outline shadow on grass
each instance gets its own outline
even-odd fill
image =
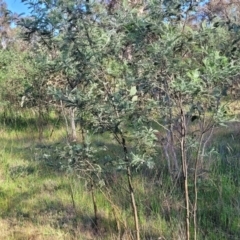
[[[38,125],[39,123],[37,117],[22,117],[21,115],[17,116],[10,116],[2,114],[0,114],[0,123],[4,128],[19,131],[23,131],[27,129],[32,129],[36,130],[38,129]],[[61,126],[63,124],[63,120],[61,118],[57,117],[53,117],[46,114],[43,119],[42,123],[43,127],[45,127],[49,125],[53,125],[57,128]]]
[[[116,222],[106,215],[105,217],[104,208],[102,213],[99,217],[99,231],[96,233],[93,226],[93,218],[92,213],[86,214],[86,209],[82,206],[78,206],[76,212],[71,204],[67,204],[54,198],[55,193],[61,188],[68,191],[67,186],[56,187],[49,184],[43,192],[47,191],[50,196],[48,199],[44,199],[44,195],[38,195],[39,188],[21,193],[15,193],[12,197],[5,191],[0,192],[0,198],[4,198],[9,197],[9,206],[6,211],[6,217],[11,217],[15,212],[18,219],[27,219],[37,224],[49,224],[55,228],[71,233],[75,237],[84,232],[92,237],[106,239],[109,233],[117,235]],[[155,171],[144,168],[141,168],[137,171],[133,171],[133,182],[136,189],[136,197],[141,220],[147,221],[157,215],[161,215],[169,223],[173,218],[180,220],[178,211],[182,211],[181,207],[176,206],[176,202],[170,200],[177,196],[168,194],[161,196],[162,191],[172,192],[171,187],[167,188],[172,184],[166,182],[165,169],[159,167]],[[63,149],[66,145],[61,138],[58,143],[44,144],[33,145],[32,147],[22,148],[17,146],[17,141],[26,142],[30,142],[29,136],[11,140],[3,139],[1,140],[7,144],[5,150],[15,156],[21,154],[23,159],[27,160],[31,163],[26,166],[8,166],[8,175],[15,181],[28,178],[34,176],[42,180],[57,176],[61,178],[65,178],[66,172],[61,169],[62,165],[58,163],[60,158],[59,153],[56,149]],[[211,230],[220,226],[218,230],[224,231],[223,236],[231,236],[232,239],[239,234],[239,222],[234,213],[228,214],[233,205],[237,210],[239,202],[238,200],[236,204],[231,196],[234,190],[229,189],[230,183],[226,182],[222,189],[226,194],[220,196],[220,188],[213,193],[214,186],[205,186],[200,188],[199,197],[199,212],[200,220],[199,225],[201,229],[206,229],[205,234],[207,240],[211,234]],[[95,156],[102,167],[107,170],[104,177],[106,184],[111,190],[113,201],[123,212],[132,218],[130,200],[124,168],[117,171],[114,162],[123,159],[123,153],[121,147],[113,143],[106,142],[101,140],[95,140],[93,144],[97,146],[101,149]],[[221,158],[220,164],[215,171],[221,175],[230,176],[234,178],[239,179],[236,168],[240,169],[238,158],[239,153],[237,144],[233,145],[228,149],[227,143],[231,145],[232,133],[223,133],[221,138],[217,142]],[[16,209],[14,203],[23,202],[33,198],[39,199],[35,205],[28,210],[21,207]],[[143,239],[157,239],[160,237],[157,231],[148,230],[144,234]],[[53,158],[43,158],[44,154],[47,155],[52,154]],[[221,212],[225,203],[224,211],[228,212],[226,215]],[[238,198],[240,194],[233,194]],[[234,139],[238,136],[234,134]],[[228,155],[230,150],[232,155]],[[141,177],[146,179],[141,181]],[[234,217],[229,220],[230,216]],[[108,155],[106,159],[106,152]],[[217,203],[220,205],[213,205]]]

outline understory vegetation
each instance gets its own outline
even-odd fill
[[[118,239],[121,233],[121,239],[133,239],[134,222],[131,218],[132,214],[127,190],[128,186],[126,179],[120,171],[106,173],[104,177],[105,185],[97,185],[94,192],[98,210],[98,231],[94,231],[94,209],[92,200],[92,190],[88,180],[81,176],[75,177],[71,171],[67,171],[63,168],[69,164],[61,160],[60,155],[66,145],[66,131],[62,120],[51,136],[52,129],[58,119],[52,117],[43,134],[43,142],[38,143],[37,120],[25,117],[25,121],[15,120],[18,124],[16,128],[10,123],[2,122],[1,139],[0,203],[1,215],[1,239]],[[208,168],[199,173],[198,184],[198,239],[238,239],[240,233],[239,220],[240,209],[239,204],[240,194],[239,189],[240,185],[239,176],[240,172],[239,159],[239,123],[234,122],[226,127],[217,128],[210,143],[213,150],[207,161]],[[182,194],[182,190],[178,184],[173,184],[167,172],[166,161],[160,155],[155,160],[157,165],[152,169],[140,168],[133,172],[133,182],[139,215],[142,239],[185,239],[184,226],[184,204]],[[119,149],[108,136],[99,135],[93,138],[93,144],[107,147],[109,152],[114,155]],[[189,185],[190,199],[193,199],[193,185]],[[104,152],[98,152],[95,157],[100,159],[104,156]],[[69,146],[78,146],[76,142]]]
[[[0,218],[1,239],[111,239],[126,240],[130,239],[169,240],[240,239],[240,199],[239,124],[240,34],[239,3],[231,0],[190,1],[186,0],[121,1],[23,0],[32,11],[26,17],[8,11],[5,1],[0,0],[0,100],[0,145]]]

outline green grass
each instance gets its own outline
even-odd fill
[[[32,132],[32,127],[24,130],[3,130],[0,140],[0,143],[3,147],[1,154],[1,164],[0,179],[1,183],[0,192],[0,207],[2,220],[0,222],[3,226],[5,239],[27,239],[35,235],[40,239],[117,239],[117,231],[116,222],[111,204],[101,191],[96,190],[96,198],[99,211],[100,229],[99,234],[95,236],[92,228],[93,216],[93,208],[91,200],[91,192],[85,182],[78,179],[72,179],[64,172],[54,169],[39,158],[38,152],[34,146],[42,145],[47,146],[59,141],[59,139],[64,139],[65,129],[60,129],[56,130],[54,137],[47,140],[47,131],[45,134],[44,144],[38,144],[37,132]],[[111,190],[113,195],[111,201],[115,203],[119,211],[119,220],[124,224],[128,223],[124,235],[127,240],[131,238],[130,230],[134,227],[129,201],[129,197],[125,189],[127,185],[125,178],[121,178]],[[149,216],[147,221],[144,216],[146,210],[143,202],[139,199],[139,203],[142,208],[141,224],[142,222],[142,233],[146,236],[158,236],[164,232],[158,228],[160,227],[167,229],[165,220],[155,216]],[[139,197],[145,194],[145,184],[143,180],[139,186]],[[73,192],[76,209],[74,209],[70,193],[71,188]],[[113,152],[117,150],[112,146],[109,144]],[[97,140],[98,142],[103,141],[100,136]],[[12,222],[14,222],[14,227],[10,227]],[[138,184],[138,178],[134,184]],[[155,213],[160,209],[154,209]],[[103,157],[101,152],[99,157]]]
[[[52,151],[51,146],[64,146],[66,132],[64,128],[59,127],[54,130],[54,134],[49,138],[54,122],[46,127],[43,141],[39,144],[37,131],[31,127],[17,128],[1,128],[0,143],[1,147],[0,154],[0,224],[1,234],[0,239],[71,239],[118,239],[118,234],[116,220],[116,213],[121,229],[122,239],[132,239],[134,225],[128,191],[128,186],[125,176],[118,172],[106,176],[108,189],[96,190],[95,195],[98,209],[99,225],[99,231],[96,235],[93,229],[93,223],[94,215],[89,184],[83,179],[71,176],[42,158],[43,153]],[[198,231],[198,239],[239,239],[240,233],[240,165],[238,125],[234,123],[231,127],[218,129],[212,140],[212,146],[219,152],[208,156],[205,160],[208,167],[208,173],[199,180]],[[184,203],[181,189],[177,186],[173,186],[164,167],[160,161],[154,170],[140,169],[134,173],[133,181],[139,213],[142,239],[157,239],[161,237],[168,239],[184,239]],[[115,145],[113,141],[105,136],[100,136],[93,140],[97,146],[106,146],[109,156],[121,155],[121,149]],[[104,150],[98,153],[99,162],[105,155]],[[71,192],[76,206],[73,206]],[[191,184],[189,188],[192,191]]]

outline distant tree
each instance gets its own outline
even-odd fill
[[[14,31],[11,26],[14,22],[16,25],[17,19],[18,21],[18,16],[16,13],[12,13],[12,12],[8,10],[6,2],[4,0],[0,0],[0,35],[1,47],[5,49],[13,40],[12,37],[14,35]]]
[[[217,17],[218,18],[229,23],[231,22],[234,23],[239,23],[240,20],[239,15],[240,5],[239,1],[231,0],[210,0],[206,2],[199,8],[202,11],[203,15],[204,16],[211,20],[212,19]]]

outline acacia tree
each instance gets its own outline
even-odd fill
[[[229,79],[236,74],[238,67],[231,57],[223,50],[228,44],[230,36],[225,27],[219,27],[203,22],[196,27],[189,24],[194,5],[190,1],[157,1],[143,4],[124,1],[117,4],[113,1],[105,5],[96,1],[90,3],[86,1],[51,1],[43,2],[28,1],[34,6],[36,14],[21,24],[27,28],[26,35],[36,34],[43,45],[56,50],[56,57],[52,64],[56,71],[63,70],[63,75],[66,79],[66,91],[54,90],[54,95],[65,102],[68,106],[77,110],[78,118],[83,129],[93,134],[107,132],[121,148],[121,154],[114,158],[105,158],[103,163],[109,166],[115,166],[127,175],[128,187],[135,224],[136,239],[140,239],[140,230],[137,207],[132,179],[132,169],[145,164],[152,166],[152,160],[156,153],[155,135],[150,122],[157,122],[162,128],[162,135],[161,144],[168,162],[168,169],[173,181],[181,182],[183,197],[185,204],[186,239],[190,239],[190,212],[193,211],[194,238],[197,238],[197,183],[199,168],[205,167],[203,162],[207,143],[214,126],[225,120],[225,108],[221,105],[222,92]],[[189,181],[194,182],[194,190],[189,189]],[[189,199],[190,191],[194,192],[194,198]],[[194,168],[194,174],[190,175],[190,168]],[[220,43],[216,43],[215,39],[221,39]]]
[[[114,161],[118,167],[122,166],[124,172],[126,172],[134,218],[136,231],[136,238],[140,240],[140,234],[137,209],[132,182],[132,176],[131,169],[133,165],[138,165],[139,161],[144,162],[146,158],[152,154],[146,151],[144,159],[140,159],[130,150],[130,140],[136,132],[134,132],[129,136],[132,131],[129,131],[129,119],[140,117],[144,108],[140,113],[138,105],[137,87],[134,82],[134,73],[138,71],[126,65],[131,61],[131,57],[125,57],[128,45],[127,41],[129,37],[124,34],[124,27],[129,28],[127,34],[130,35],[130,25],[134,19],[131,16],[130,23],[127,17],[128,11],[123,15],[119,16],[117,26],[112,21],[116,17],[106,14],[104,5],[99,4],[95,4],[88,6],[86,2],[80,1],[76,3],[70,1],[63,3],[51,2],[44,4],[35,5],[36,13],[41,14],[41,18],[36,14],[34,21],[27,19],[22,23],[28,30],[25,35],[35,34],[39,37],[40,41],[48,47],[56,48],[58,53],[58,57],[55,62],[56,72],[60,67],[68,83],[67,87],[71,87],[64,92],[58,90],[54,94],[66,102],[70,108],[78,108],[78,114],[82,127],[94,133],[101,132],[109,132],[120,146],[122,150],[122,154]],[[144,114],[133,127],[136,128],[143,125]],[[145,142],[152,138],[153,142],[154,135],[150,130],[148,140],[145,136]],[[116,34],[119,29],[119,39],[115,38]],[[140,148],[139,143],[135,143],[139,150]],[[146,147],[141,149],[143,154]],[[142,130],[146,132],[147,128]]]
[[[159,100],[160,124],[166,133],[166,137],[160,132],[162,146],[166,153],[166,157],[169,161],[169,165],[170,175],[173,170],[176,174],[172,176],[182,180],[185,197],[186,221],[186,239],[190,239],[190,212],[193,211],[195,231],[194,236],[196,240],[196,228],[197,222],[196,218],[197,204],[197,184],[198,174],[201,168],[205,168],[202,161],[206,153],[206,145],[212,132],[214,126],[219,123],[226,120],[226,108],[221,104],[224,90],[231,80],[231,77],[236,75],[238,71],[238,67],[235,60],[225,51],[228,47],[231,34],[225,26],[217,26],[212,23],[207,24],[203,22],[197,25],[188,24],[185,18],[176,21],[173,17],[174,24],[164,23],[160,20],[154,18],[151,22],[153,30],[151,36],[154,36],[152,42],[151,47],[145,49],[144,55],[150,55],[155,65],[145,68],[147,72],[151,71],[151,77],[149,83],[155,91]],[[188,181],[192,181],[193,178],[195,188],[195,199],[189,199],[189,185]],[[194,175],[189,175],[189,168],[194,169]],[[155,7],[152,11],[156,14],[161,14]],[[193,210],[190,209],[191,204],[191,200],[193,204]],[[216,42],[221,36],[221,42]],[[181,165],[181,169],[177,168]]]
[[[163,24],[159,29],[162,33],[167,32],[167,34],[159,34],[155,35],[156,41],[152,44],[152,48],[146,48],[147,51],[151,50],[151,59],[154,59],[155,66],[151,68],[152,74],[151,83],[161,95],[159,103],[159,109],[165,116],[161,119],[165,121],[164,128],[168,128],[166,138],[162,138],[163,146],[166,150],[168,156],[173,156],[173,164],[177,172],[176,177],[181,180],[185,196],[186,224],[186,239],[190,239],[190,212],[193,212],[195,229],[194,238],[197,239],[197,180],[200,169],[204,168],[203,158],[206,152],[206,145],[212,133],[214,126],[222,122],[226,121],[226,106],[222,105],[223,90],[233,76],[237,74],[239,68],[236,63],[224,50],[232,36],[225,27],[216,27],[211,24],[207,26],[204,22],[195,30],[185,24],[185,22],[180,21],[177,25]],[[189,199],[189,181],[194,181],[194,199]],[[194,168],[194,174],[189,176],[189,168]],[[221,43],[219,44],[214,41],[221,37]],[[176,164],[176,156],[180,163]],[[162,23],[156,21],[156,26]],[[181,165],[181,171],[176,167]],[[146,51],[145,55],[150,54]]]
[[[215,126],[227,120],[226,106],[222,104],[223,93],[231,78],[237,74],[239,67],[236,61],[223,50],[228,46],[231,35],[225,27],[217,27],[214,25],[207,25],[203,22],[197,29],[193,29],[187,24],[185,18],[178,22],[173,18],[174,24],[170,24],[172,20],[164,24],[161,18],[154,18],[155,14],[166,16],[154,6],[145,21],[137,21],[131,22],[131,39],[129,45],[131,48],[131,60],[133,65],[138,71],[135,72],[135,83],[138,88],[138,94],[148,96],[152,96],[159,104],[159,108],[155,106],[154,110],[159,109],[159,118],[163,127],[166,132],[166,137],[163,137],[162,142],[163,147],[166,152],[166,157],[171,155],[173,159],[168,159],[170,174],[173,170],[177,171],[175,177],[181,180],[185,199],[186,239],[190,239],[190,212],[193,212],[194,238],[197,239],[197,202],[198,198],[197,183],[200,170],[204,168],[203,158],[206,153],[206,146]],[[189,181],[193,181],[194,185],[194,198],[190,200],[189,185]],[[189,179],[189,169],[194,168],[194,173]],[[215,40],[221,38],[221,43],[216,43]],[[151,117],[155,121],[159,119]],[[181,165],[181,169],[177,168]]]

